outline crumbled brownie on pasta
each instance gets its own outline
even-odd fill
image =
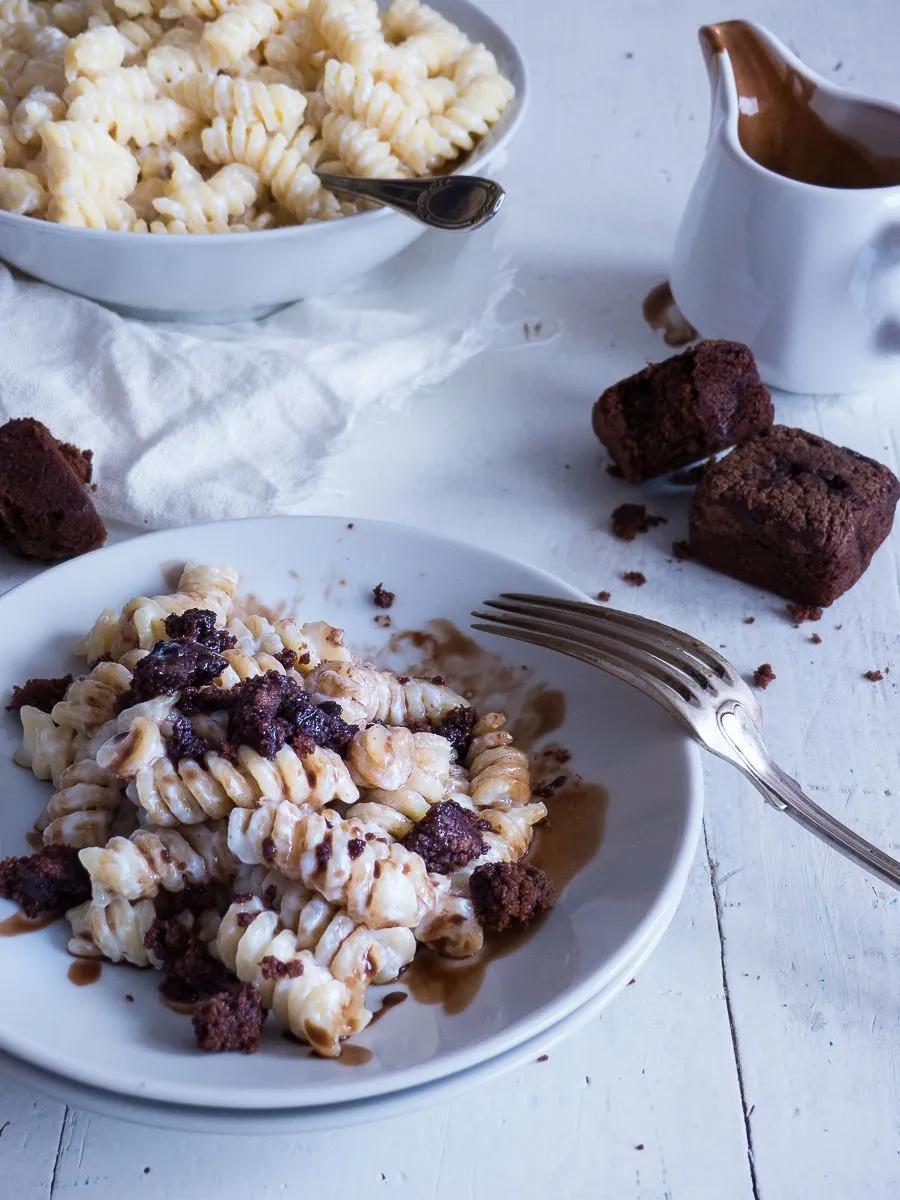
[[[244,984],[236,994],[220,992],[196,1007],[192,1020],[195,1036],[200,1049],[209,1052],[238,1051],[251,1054],[259,1048],[263,1025],[267,1015],[260,1002],[259,988],[254,984]]]
[[[14,686],[10,701],[6,707],[7,711],[17,711],[26,706],[34,707],[48,714],[55,704],[63,699],[67,689],[73,678],[71,674],[57,678],[32,678],[27,680],[25,684]]]
[[[16,903],[29,918],[45,913],[62,913],[90,898],[91,888],[88,873],[80,863],[77,849],[62,845],[48,845],[38,853],[29,856],[9,857],[0,861],[0,895]]]
[[[403,841],[406,848],[422,857],[429,872],[448,873],[459,869],[485,852],[486,848],[476,814],[453,801],[444,801],[432,805],[424,817],[414,825]]]
[[[211,610],[193,608],[179,614],[170,614],[166,619],[164,627],[168,638],[173,641],[194,642],[220,654],[221,650],[234,648],[237,638],[226,630],[216,626],[216,616]]]
[[[500,932],[509,928],[526,925],[553,905],[553,892],[550,882],[540,869],[532,865],[519,862],[495,862],[476,867],[470,879],[471,894],[477,918],[484,927]]]
[[[134,669],[131,686],[118,701],[120,711],[140,702],[164,695],[170,695],[184,688],[199,687],[209,683],[227,668],[228,662],[218,654],[199,643],[168,640],[157,642],[146,656],[139,660]]]

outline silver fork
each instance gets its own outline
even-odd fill
[[[700,745],[741,769],[773,807],[788,815],[833,848],[894,887],[900,888],[900,863],[856,834],[806,796],[797,782],[772,761],[762,735],[762,713],[756,697],[731,664],[705,643],[672,627],[614,609],[559,598],[512,593],[484,602],[490,612],[475,611],[473,628],[560,652],[596,667],[641,690],[682,722]]]

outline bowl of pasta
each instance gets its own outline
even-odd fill
[[[394,0],[381,10],[376,0],[14,0],[0,15],[0,259],[40,280],[143,318],[213,321],[258,317],[297,299],[327,294],[404,250],[424,231],[420,224],[393,211],[336,195],[321,183],[318,172],[367,178],[428,177],[462,170],[483,172],[510,138],[524,110],[525,66],[509,37],[469,0],[442,0],[440,13],[418,0]]]
[[[618,993],[661,936],[683,891],[700,826],[703,791],[697,751],[680,726],[639,693],[575,660],[470,632],[470,611],[484,597],[508,589],[578,596],[573,588],[523,563],[413,529],[364,520],[296,517],[256,519],[161,532],[118,544],[55,567],[0,598],[0,656],[4,697],[21,684],[0,724],[0,932],[0,1060],[25,1064],[53,1094],[138,1119],[214,1128],[295,1128],[383,1116],[387,1100],[416,1107],[441,1090],[505,1069]]]

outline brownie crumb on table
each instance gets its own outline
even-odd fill
[[[62,700],[69,685],[73,679],[72,674],[57,678],[32,678],[27,680],[25,684],[14,686],[9,704],[6,707],[7,711],[17,711],[26,706],[30,706],[49,713],[55,704]]]
[[[672,543],[672,553],[677,561],[685,561],[691,557],[689,543],[685,540],[679,540]]]
[[[96,549],[105,542],[107,533],[86,490],[92,475],[92,453],[56,440],[44,425],[31,418],[12,419],[0,428],[0,544],[13,554],[50,561],[68,558]]]
[[[437,803],[431,806],[425,816],[417,822],[403,840],[403,845],[412,852],[420,855],[429,872],[448,873],[459,869],[486,851],[476,813],[451,800]]]
[[[808,640],[812,644],[816,645],[821,644],[823,639],[819,634],[814,632],[810,636]]]
[[[235,994],[224,992],[218,993],[197,1007],[192,1018],[195,1036],[200,1049],[209,1052],[238,1051],[245,1053],[255,1052],[260,1046],[262,1030],[267,1014],[261,1005],[259,988],[255,984],[247,983]]]
[[[592,416],[593,430],[629,482],[639,482],[686,466],[768,428],[774,419],[770,395],[760,380],[752,354],[745,345],[722,341],[704,341],[679,355],[649,366],[606,390],[595,403]]]
[[[0,861],[0,895],[18,904],[26,916],[33,917],[47,913],[61,914],[90,898],[91,892],[90,877],[80,862],[76,848],[60,845],[49,845],[31,856],[9,857]]]
[[[375,614],[373,618],[375,624],[382,628],[389,628],[391,625],[391,617],[386,613]]]
[[[830,604],[856,582],[891,529],[900,483],[889,469],[868,458],[798,429],[774,425],[770,430],[742,444],[707,471],[693,498],[690,520],[690,544],[693,556],[708,566],[783,596],[801,607],[791,614],[796,619],[815,619],[810,612]]]
[[[550,882],[540,869],[530,864],[494,862],[475,867],[470,879],[471,895],[477,918],[484,927],[500,932],[509,928],[526,925],[552,906],[553,894]]]
[[[754,670],[752,680],[754,686],[760,689],[765,690],[776,678],[774,671],[769,663],[763,663]]]
[[[641,571],[628,571],[621,574],[622,580],[631,586],[636,587],[643,586],[646,582],[646,577]]]
[[[804,622],[813,622],[821,620],[823,613],[823,609],[816,606],[797,604],[790,603],[787,607],[788,614],[795,628],[797,628]]]
[[[624,479],[622,468],[615,463],[611,463],[606,466],[606,473],[611,477],[619,479]]]
[[[383,609],[388,609],[392,607],[396,598],[396,594],[385,589],[382,583],[377,583],[372,590],[373,601],[376,606]]]
[[[743,623],[748,625],[755,623],[755,616],[748,616],[743,619]]]
[[[611,597],[610,591],[606,590],[601,590],[596,593],[596,599],[601,602],[608,602]]]
[[[625,541],[633,541],[638,534],[648,532],[650,528],[666,523],[666,518],[649,514],[643,504],[626,503],[617,507],[611,514],[611,525],[614,536]]]
[[[879,669],[874,669],[864,672],[864,678],[871,682],[881,682],[884,678],[884,672]]]

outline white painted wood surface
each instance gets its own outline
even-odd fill
[[[672,929],[636,982],[601,1016],[538,1062],[449,1104],[355,1130],[297,1138],[233,1139],[168,1134],[89,1115],[4,1082],[0,1086],[0,1197],[177,1200],[334,1196],[563,1198],[567,1200],[886,1200],[900,1191],[900,1091],[896,1037],[900,966],[897,899],[765,806],[732,770],[710,761],[704,842]],[[607,513],[631,491],[607,477],[587,419],[598,390],[664,350],[640,321],[640,299],[664,274],[672,234],[702,149],[708,104],[694,30],[702,21],[735,15],[698,0],[614,0],[544,4],[491,0],[488,5],[519,39],[533,72],[533,105],[503,175],[511,198],[484,249],[517,268],[519,290],[504,312],[498,345],[439,391],[423,394],[402,414],[371,417],[357,426],[304,510],[427,522],[432,528],[528,559],[591,591],[609,587],[614,603],[692,628],[725,650],[743,671],[769,660],[779,678],[764,697],[772,748],[823,804],[895,852],[900,842],[898,532],[859,585],[818,624],[821,646],[787,622],[781,602],[692,566],[670,562],[669,544],[685,532],[686,497],[662,485],[652,503],[670,522],[628,547],[607,534]],[[897,98],[896,58],[900,10],[883,0],[858,0],[852,6],[748,1],[740,13],[767,22],[813,66],[860,89]],[[897,465],[897,399],[889,392],[877,397],[778,398],[779,416]],[[627,569],[644,570],[648,584],[634,592],[617,579]],[[864,670],[891,665],[894,672],[880,685],[863,680]],[[3,559],[4,587],[28,573]],[[525,322],[542,324],[538,335],[525,340]]]

